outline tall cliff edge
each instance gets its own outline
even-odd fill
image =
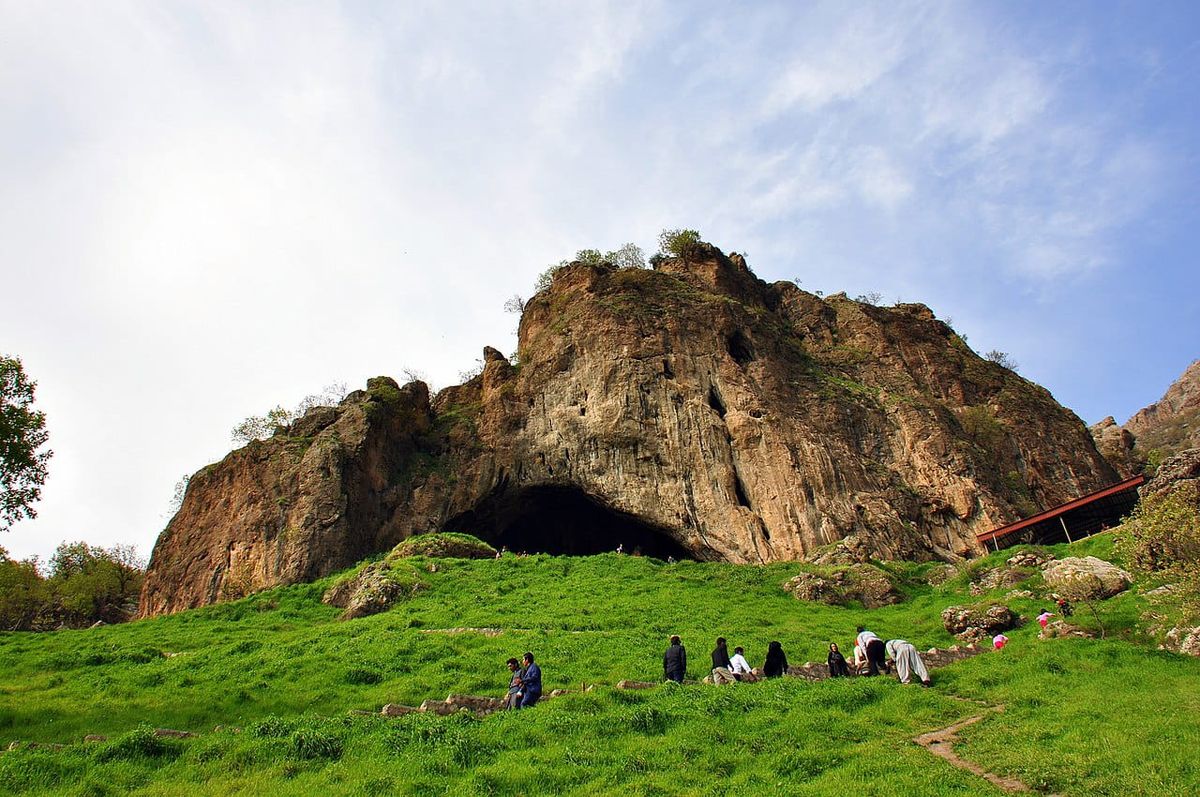
[[[880,558],[947,558],[976,552],[975,534],[1104,486],[1117,479],[1080,420],[1041,387],[979,357],[923,304],[874,307],[839,295],[821,298],[784,281],[769,285],[753,276],[742,257],[702,244],[649,270],[571,264],[527,303],[519,325],[519,366],[489,347],[479,376],[431,396],[419,381],[402,387],[381,376],[334,408],[319,408],[269,440],[250,444],[195,474],[179,511],[154,548],[141,600],[142,615],[173,612],[276,585],[321,577],[419,532],[465,531],[516,550],[589,553],[623,547],[653,555],[759,563],[790,559],[854,533]]]

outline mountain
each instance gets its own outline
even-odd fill
[[[1187,367],[1184,372],[1168,389],[1160,400],[1137,412],[1126,423],[1123,427],[1135,437],[1137,449],[1146,454],[1156,451],[1162,456],[1178,453],[1186,449],[1200,447],[1200,360],[1196,360]]]
[[[519,326],[517,364],[486,347],[482,373],[431,398],[425,385],[377,378],[333,408],[318,408],[275,436],[233,452],[192,477],[183,504],[155,545],[141,600],[142,615],[171,612],[331,573],[420,532],[459,531],[517,550],[583,555],[618,548],[656,556],[739,562],[790,560],[854,534],[860,549],[882,558],[947,559],[978,552],[975,534],[1108,485],[1117,478],[1077,416],[1059,405],[1045,389],[975,354],[955,332],[921,303],[879,307],[838,295],[822,298],[785,281],[768,285],[751,273],[742,257],[700,243],[648,270],[575,263],[557,270],[551,284],[527,302]]]

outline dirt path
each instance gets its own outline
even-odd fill
[[[1026,784],[1017,779],[996,774],[973,762],[964,759],[955,752],[954,745],[958,732],[984,719],[989,715],[1004,712],[1004,705],[988,706],[988,712],[963,719],[946,727],[917,736],[912,740],[952,765],[985,779],[1006,793],[1024,793],[1032,791]]]

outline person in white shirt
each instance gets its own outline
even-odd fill
[[[745,682],[751,682],[756,680],[748,663],[744,656],[744,651],[742,647],[735,647],[735,651],[730,660],[730,668],[736,679]]]
[[[874,633],[859,625],[856,641],[865,653],[868,666],[866,675],[871,676],[878,675],[881,668],[886,674],[891,672],[885,658],[886,654],[884,642]]]

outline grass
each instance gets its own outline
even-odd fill
[[[471,561],[410,559],[430,587],[385,614],[342,623],[319,597],[332,580],[278,589],[232,603],[131,624],[80,631],[0,635],[0,741],[73,742],[92,732],[111,737],[104,743],[0,754],[0,793],[111,794],[435,794],[713,794],[739,790],[777,794],[894,794],[993,794],[992,786],[928,756],[910,737],[975,713],[979,707],[956,696],[1008,705],[1006,710],[962,732],[962,755],[1042,789],[1067,794],[1179,793],[1200,784],[1193,753],[1200,742],[1200,662],[1157,652],[1137,626],[1145,601],[1132,591],[1101,604],[1109,639],[1037,641],[1034,623],[1010,632],[1009,647],[934,672],[935,689],[904,688],[889,680],[809,683],[796,679],[720,688],[699,686],[624,692],[605,687],[623,678],[659,680],[666,637],[678,632],[689,648],[692,677],[705,675],[713,638],[723,634],[759,665],[770,639],[781,640],[792,664],[822,660],[829,640],[847,649],[855,626],[863,621],[883,636],[903,636],[921,648],[952,644],[940,621],[941,608],[1002,598],[1011,586],[977,598],[967,595],[968,576],[1003,563],[1005,550],[936,588],[923,584],[924,565],[888,564],[908,599],[899,605],[869,610],[797,602],[779,587],[802,566],[675,563],[615,555],[575,558],[540,556]],[[502,695],[508,679],[503,660],[527,650],[538,653],[548,690],[601,683],[594,691],[553,700],[531,712],[476,718],[347,716],[347,711],[461,693]],[[1101,536],[1072,546],[1071,553],[1111,556],[1111,541]],[[201,732],[197,739],[161,739],[148,734],[146,725]],[[1006,603],[1031,618],[1046,601],[1016,598]],[[444,631],[463,627],[504,629],[499,635]],[[1040,590],[1039,575],[1019,587]]]

